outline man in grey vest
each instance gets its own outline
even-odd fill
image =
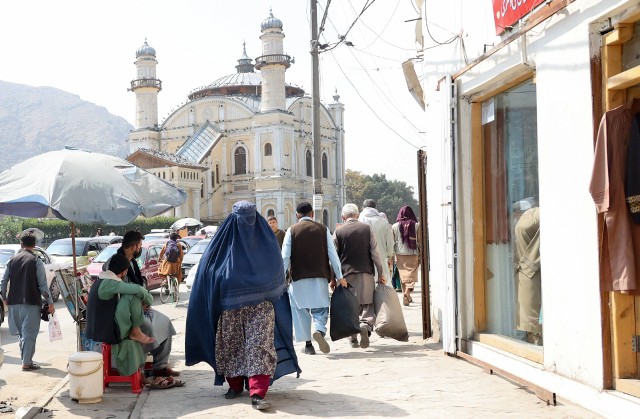
[[[297,205],[296,212],[298,222],[288,229],[285,236],[281,251],[285,272],[289,269],[292,280],[288,290],[291,305],[294,334],[297,342],[306,341],[303,353],[312,355],[316,353],[311,341],[311,336],[317,342],[320,350],[324,353],[329,353],[330,348],[325,338],[329,311],[329,300],[328,283],[331,278],[330,263],[336,277],[342,286],[348,285],[342,276],[340,261],[336,252],[332,238],[327,227],[313,220],[314,212],[311,205],[307,202],[302,202]],[[312,319],[315,332],[311,334]]]
[[[36,339],[40,328],[42,297],[48,301],[48,313],[53,314],[55,310],[47,285],[46,274],[43,261],[38,258],[33,251],[37,239],[32,235],[23,235],[21,239],[21,250],[8,261],[0,286],[0,292],[3,302],[9,306],[9,328],[11,334],[19,336],[19,343],[21,352],[22,366],[22,371],[31,371],[40,369],[39,365],[35,364],[32,360],[35,350]],[[10,288],[8,294],[6,293],[10,282]]]
[[[374,296],[375,284],[374,273],[377,272],[378,283],[384,285],[386,279],[383,274],[382,263],[377,247],[376,238],[370,225],[358,221],[358,208],[355,204],[349,203],[342,208],[342,218],[345,223],[334,232],[334,238],[336,250],[340,258],[342,271],[345,279],[354,289],[354,293],[358,298],[360,305],[360,331],[361,340],[358,344],[357,335],[351,336],[351,346],[365,348],[369,347],[369,338],[375,322]]]

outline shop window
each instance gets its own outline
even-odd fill
[[[272,147],[270,143],[266,143],[264,146],[264,156],[272,156]]]
[[[328,178],[328,159],[326,153],[323,153],[322,156],[322,177],[326,179]]]
[[[307,150],[306,153],[306,175],[309,176],[313,176],[312,161],[312,155],[310,150]]]
[[[539,243],[540,215],[538,185],[538,165],[536,87],[531,80],[496,95],[482,103],[482,118],[481,125],[484,180],[484,211],[485,289],[486,309],[485,332],[506,336],[536,345],[542,345],[543,317],[541,295],[540,248]]]
[[[238,147],[234,153],[234,169],[235,167],[234,174],[238,175],[247,174],[246,162],[247,164],[246,151],[243,147]]]

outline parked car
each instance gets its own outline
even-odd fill
[[[212,239],[204,239],[197,242],[185,255],[182,264],[183,278],[187,277],[191,268],[199,261],[211,240]]]
[[[80,267],[88,265],[90,260],[111,244],[122,243],[122,236],[100,236],[98,237],[80,237],[75,239],[76,266]],[[73,251],[71,243],[71,238],[57,239],[47,248],[47,252],[58,262],[73,262]]]
[[[197,235],[193,236],[186,236],[181,238],[180,240],[187,243],[189,246],[189,248],[193,247],[196,243],[206,238],[206,236],[202,235]]]
[[[60,291],[54,279],[56,270],[67,268],[70,264],[62,262],[62,263],[55,260],[43,249],[39,247],[34,247],[34,253],[44,262],[47,281],[54,302],[58,300],[60,295]],[[10,258],[14,256],[22,247],[18,244],[4,244],[0,246],[0,278],[2,278],[6,269],[6,265]],[[0,323],[1,325],[4,317],[4,306],[1,310],[3,311],[0,315]]]
[[[148,290],[159,288],[164,278],[158,274],[159,262],[158,264],[159,253],[164,243],[142,242],[141,256],[136,260],[140,269],[145,285]],[[87,266],[87,270],[93,279],[97,279],[105,262],[118,251],[120,244],[115,244],[109,246],[103,251]]]
[[[199,265],[198,261],[196,264],[191,267],[187,276],[186,275],[185,284],[186,286],[188,291],[190,292],[197,274],[197,270]]]
[[[164,239],[168,239],[172,231],[168,229],[152,229],[150,233],[144,235],[144,240],[147,241]]]

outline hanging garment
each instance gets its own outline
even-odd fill
[[[633,124],[634,135],[638,135],[639,126],[634,123],[633,113],[623,105],[603,114],[596,141],[594,163],[590,187],[590,192],[596,205],[597,212],[603,214],[604,222],[600,244],[600,264],[602,268],[602,290],[616,291],[637,292],[638,276],[640,272],[640,225],[632,223],[625,199],[625,183],[628,148],[630,133]]]
[[[636,114],[632,124],[627,152],[625,190],[625,195],[628,209],[630,213],[632,220],[635,224],[640,224],[640,114]]]

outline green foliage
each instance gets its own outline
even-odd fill
[[[54,219],[41,219],[10,217],[5,217],[0,220],[0,244],[19,243],[18,234],[28,228],[37,228],[41,230],[45,233],[45,243],[48,244],[55,240],[71,236],[70,222]],[[142,234],[147,234],[153,229],[168,229],[178,218],[172,217],[159,216],[150,218],[139,218],[128,224],[123,226],[111,226],[103,224],[74,224],[79,231],[77,237],[95,236],[96,231],[98,227],[102,228],[104,234],[108,234],[113,230],[116,235],[122,235],[127,231],[138,228]]]
[[[394,180],[388,180],[384,174],[365,175],[360,172],[356,171],[347,170],[345,178],[346,201],[357,205],[362,209],[362,204],[365,199],[374,199],[377,204],[377,208],[379,212],[384,212],[391,223],[394,223],[397,215],[401,207],[405,205],[409,205],[417,215],[419,212],[418,203],[414,197],[413,187],[407,185],[406,182]]]

